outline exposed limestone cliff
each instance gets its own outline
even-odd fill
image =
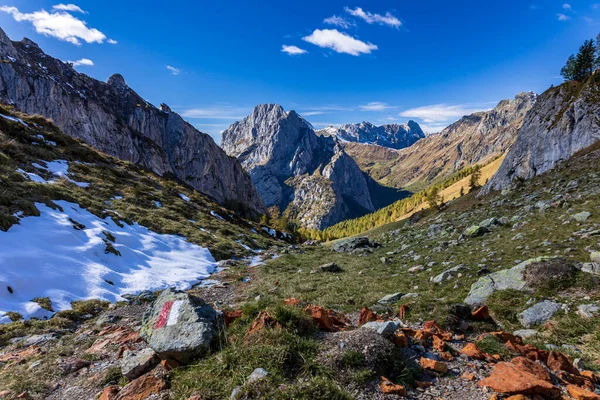
[[[344,141],[357,143],[372,144],[395,149],[400,149],[408,147],[412,145],[419,140],[425,137],[425,134],[417,123],[413,121],[409,121],[405,124],[389,124],[380,126],[376,126],[369,122],[363,122],[359,124],[346,124],[338,128],[330,127],[317,131],[317,134],[328,136],[335,136]]]
[[[210,136],[198,131],[165,105],[159,109],[148,103],[129,87],[121,75],[115,74],[104,83],[78,72],[70,65],[47,55],[31,40],[25,39],[19,42],[12,42],[0,28],[0,100],[30,114],[40,114],[53,120],[66,134],[83,140],[101,151],[144,167],[160,175],[171,175],[228,207],[237,210],[257,214],[264,212],[265,208],[249,177],[237,160],[226,155]]]
[[[291,217],[300,221],[303,226],[320,229],[336,223],[342,220],[374,210],[367,179],[355,163],[344,151],[334,138],[316,135],[311,125],[294,111],[287,112],[279,105],[267,104],[256,107],[250,115],[243,120],[232,125],[223,133],[222,147],[230,155],[237,157],[248,171],[257,189],[267,206],[277,205],[283,210],[288,210]]]
[[[574,153],[591,145],[600,140],[600,77],[597,73],[585,83],[570,82],[550,89],[540,96],[536,104],[526,117],[523,126],[519,131],[515,142],[496,174],[482,190],[481,195],[493,190],[499,190],[508,186],[517,178],[530,179],[555,167],[557,163],[569,159]]]

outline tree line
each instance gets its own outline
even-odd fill
[[[600,36],[599,34],[595,40],[591,39],[584,42],[581,46],[576,54],[572,54],[568,59],[565,65],[561,70],[561,75],[565,80],[570,81],[585,82],[600,66]]]

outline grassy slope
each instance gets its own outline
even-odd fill
[[[305,301],[349,312],[358,310],[363,306],[371,306],[384,295],[397,292],[417,292],[419,297],[407,301],[411,307],[409,319],[414,321],[432,319],[445,320],[448,305],[462,302],[478,277],[476,273],[484,264],[492,271],[509,268],[519,261],[542,255],[558,255],[573,263],[589,262],[589,252],[600,248],[597,235],[586,238],[573,234],[585,228],[597,230],[600,225],[600,198],[598,194],[600,159],[600,150],[578,157],[554,170],[526,183],[506,197],[494,194],[480,200],[470,194],[454,202],[442,213],[431,213],[414,226],[405,221],[397,222],[370,231],[368,236],[382,243],[383,247],[366,256],[359,256],[335,253],[327,246],[308,247],[303,254],[288,254],[269,262],[261,271],[261,279],[251,288],[252,292],[269,293],[275,303],[285,298],[296,297]],[[600,301],[600,294],[590,275],[579,273],[571,288],[552,292],[539,292],[529,296],[523,295],[495,296],[489,301],[492,312],[498,323],[510,330],[521,328],[516,321],[516,314],[526,308],[525,303],[530,299],[554,298],[569,305],[571,312],[556,314],[554,328],[541,327],[543,343],[564,344],[578,344],[587,362],[600,358],[599,319],[585,321],[572,312],[580,304]],[[490,217],[515,217],[520,218],[518,227],[512,227],[513,223],[496,229],[482,237],[469,239],[454,246],[448,244],[455,239],[468,227]],[[566,183],[576,179],[580,186],[575,192],[567,194],[568,206],[563,208],[551,208],[542,213],[534,210],[536,202],[543,200],[551,201],[565,191]],[[438,285],[428,280],[446,269],[463,263],[470,269],[460,278],[456,278]],[[345,271],[338,274],[309,273],[325,262],[337,262]],[[571,214],[587,210],[593,214],[585,223],[567,222]],[[434,224],[441,225],[444,233],[429,234],[429,230]],[[425,271],[409,273],[408,268],[423,264]],[[513,239],[517,234],[522,234],[521,238]],[[279,282],[276,290],[272,282]],[[393,255],[385,254],[393,251],[398,253]]]
[[[0,117],[0,229],[6,230],[19,221],[13,214],[21,212],[26,216],[39,214],[33,203],[38,202],[52,204],[52,200],[66,200],[77,203],[97,215],[127,222],[136,222],[160,233],[167,233],[185,236],[189,241],[209,248],[217,260],[249,253],[235,241],[239,240],[253,248],[265,248],[274,243],[256,224],[238,217],[197,192],[174,181],[157,176],[134,165],[102,154],[79,141],[62,134],[54,125],[42,118],[13,114],[25,120],[29,127]],[[17,172],[18,168],[50,178],[31,165],[41,160],[50,161],[59,159],[70,161],[69,173],[75,181],[92,183],[89,188],[78,187],[63,179],[54,184],[38,184],[30,181]],[[212,215],[212,210],[228,220],[222,221]],[[193,200],[187,203],[180,197],[181,192]],[[0,107],[0,114],[10,115],[11,111]],[[161,209],[155,205],[155,201],[162,204]],[[45,141],[36,136],[43,134]]]

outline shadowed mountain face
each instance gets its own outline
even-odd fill
[[[600,140],[600,125],[598,117],[600,113],[600,78],[595,74],[586,83],[569,82],[548,90],[540,96],[534,107],[527,115],[523,125],[518,133],[514,144],[496,174],[483,189],[481,194],[485,194],[492,190],[498,190],[508,187],[515,179],[530,179],[555,167],[559,162],[567,160],[577,152],[591,145]]]
[[[370,188],[374,183],[362,172],[352,158],[347,155],[337,140],[331,137],[318,136],[311,125],[294,111],[286,112],[280,105],[267,104],[257,106],[250,115],[243,120],[232,125],[223,133],[222,148],[230,155],[238,158],[249,173],[259,193],[267,206],[275,205],[287,211],[290,217],[297,220],[305,227],[322,229],[345,219],[355,217],[374,210],[382,201],[374,201]],[[401,194],[395,193],[391,196],[387,195],[388,203],[399,198]]]
[[[519,94],[512,100],[501,101],[494,109],[486,112],[479,112],[462,118],[439,133],[431,135],[419,140],[409,147],[398,150],[356,143],[344,143],[345,151],[356,160],[363,170],[380,183],[389,187],[420,189],[432,183],[443,179],[468,166],[487,163],[508,150],[513,143],[527,113],[536,101],[536,94],[528,92]]]
[[[424,138],[425,134],[417,123],[412,120],[407,123],[402,125],[398,124],[389,124],[380,126],[376,126],[369,122],[363,122],[359,124],[347,124],[338,128],[330,127],[317,131],[317,134],[325,136],[335,136],[343,141],[357,143],[372,144],[394,149],[400,149],[409,147],[419,140]]]
[[[265,207],[251,181],[237,160],[227,156],[211,137],[198,131],[163,104],[159,109],[148,103],[129,87],[121,75],[115,74],[104,83],[78,72],[70,65],[47,55],[32,40],[26,39],[13,43],[0,28],[0,56],[3,61],[0,65],[0,100],[30,114],[40,114],[53,120],[66,134],[82,140],[104,152],[148,169],[160,175],[172,176],[230,208],[254,216],[265,212]]]

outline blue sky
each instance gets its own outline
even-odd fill
[[[491,107],[500,100],[528,90],[540,92],[561,81],[559,71],[569,55],[585,40],[600,34],[600,4],[593,1],[539,1],[507,0],[500,2],[469,0],[457,2],[424,0],[418,2],[398,1],[313,1],[291,2],[269,1],[83,1],[67,2],[7,0],[0,9],[0,25],[14,41],[26,36],[38,43],[49,54],[63,60],[86,60],[77,69],[103,81],[113,73],[120,72],[132,88],[153,104],[166,103],[202,131],[210,133],[219,142],[219,133],[231,123],[246,116],[257,103],[277,103],[301,113],[316,127],[367,120],[379,124],[415,119],[431,131],[436,131],[467,113]]]

